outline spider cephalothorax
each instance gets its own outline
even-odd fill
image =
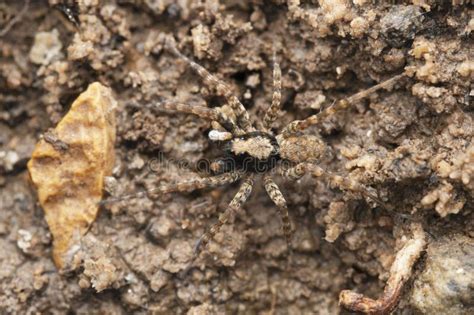
[[[227,85],[211,74],[204,68],[188,58],[177,49],[173,39],[169,39],[166,46],[169,51],[186,62],[203,80],[208,86],[215,89],[217,93],[225,97],[232,113],[228,115],[222,108],[210,108],[202,106],[196,106],[169,101],[156,104],[161,109],[190,114],[211,121],[212,129],[209,134],[209,139],[219,144],[223,151],[223,157],[213,163],[215,175],[163,186],[150,190],[159,193],[183,192],[229,184],[241,180],[240,188],[226,210],[219,216],[218,221],[198,241],[194,258],[198,257],[200,252],[229,219],[245,202],[251,194],[255,178],[261,175],[267,194],[276,206],[282,221],[282,225],[288,248],[291,249],[291,227],[286,200],[273,179],[275,172],[291,180],[300,179],[305,173],[324,177],[338,187],[358,192],[378,202],[377,196],[367,190],[364,186],[345,177],[328,172],[317,165],[318,158],[325,152],[325,144],[322,139],[314,135],[301,133],[306,129],[333,115],[338,111],[345,109],[353,103],[377,90],[388,86],[403,76],[399,75],[348,98],[336,102],[318,113],[303,120],[296,120],[290,123],[275,135],[271,125],[276,119],[280,110],[281,90],[281,71],[278,63],[274,62],[273,79],[274,90],[272,101],[263,118],[261,129],[256,129],[252,124],[248,113],[242,104]],[[112,198],[108,201],[120,200],[142,196],[148,192],[144,192],[119,198]]]
[[[258,173],[264,173],[274,168],[280,159],[280,149],[276,138],[272,135],[268,133],[260,131],[254,131],[231,139],[225,142],[224,149],[227,156],[223,159],[226,171],[240,171]]]

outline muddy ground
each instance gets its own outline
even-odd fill
[[[375,5],[372,1],[231,1],[174,1],[170,0],[116,1],[81,0],[79,4],[57,1],[5,1],[0,2],[0,310],[1,314],[124,314],[128,313],[185,314],[345,314],[338,304],[339,291],[350,288],[374,298],[381,295],[395,255],[410,234],[409,226],[420,221],[427,235],[428,246],[402,293],[397,314],[472,314],[474,310],[474,248],[473,207],[474,183],[473,112],[473,47],[474,13],[471,5],[444,1],[413,1],[416,5]],[[106,192],[118,196],[195,176],[184,164],[220,155],[218,149],[208,142],[209,123],[192,116],[158,112],[143,105],[166,99],[213,107],[224,105],[226,101],[214,93],[184,63],[162,48],[166,35],[173,35],[181,51],[227,81],[256,121],[261,119],[272,98],[272,52],[274,48],[283,72],[283,109],[274,129],[317,112],[330,104],[405,71],[407,75],[390,89],[380,91],[305,132],[321,136],[328,148],[319,165],[370,187],[387,203],[389,210],[358,194],[332,187],[325,180],[307,175],[297,182],[276,179],[288,203],[294,229],[291,258],[287,256],[279,218],[260,181],[242,211],[216,237],[185,277],[180,274],[192,257],[194,243],[217,218],[236,192],[237,185],[190,193],[140,198],[102,207],[99,216],[82,241],[77,269],[58,272],[52,260],[52,239],[25,166],[38,139],[64,116],[73,100],[93,82],[98,81],[112,88],[119,105],[117,113],[116,164]]]

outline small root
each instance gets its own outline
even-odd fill
[[[398,302],[404,284],[410,277],[412,273],[412,267],[426,247],[426,242],[425,233],[420,223],[412,223],[413,238],[406,242],[401,250],[397,254],[390,270],[390,276],[388,280],[382,296],[376,300],[366,297],[362,294],[357,293],[350,290],[342,290],[339,297],[339,304],[348,310],[358,312],[369,314],[387,314],[394,309]]]

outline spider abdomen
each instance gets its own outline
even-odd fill
[[[323,140],[317,136],[311,135],[302,135],[298,136],[295,136],[284,138],[279,139],[279,153],[282,159],[297,163],[313,161],[317,160],[326,150],[326,146]]]

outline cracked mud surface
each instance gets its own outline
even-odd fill
[[[135,1],[110,1],[99,6],[95,0],[81,1],[69,11],[78,21],[77,25],[57,8],[59,1],[31,1],[26,14],[0,37],[0,277],[0,313],[96,313],[221,314],[345,314],[338,305],[339,291],[350,288],[373,298],[381,296],[393,259],[405,240],[411,221],[421,222],[428,235],[428,247],[403,291],[397,312],[425,314],[436,312],[473,313],[474,280],[444,271],[447,265],[472,273],[474,237],[474,157],[473,50],[474,15],[472,7],[426,0],[422,6],[375,6],[369,1],[286,1]],[[194,172],[182,165],[220,154],[207,138],[209,123],[192,116],[158,112],[145,106],[166,98],[194,105],[223,106],[224,99],[216,96],[184,63],[163,49],[164,36],[174,35],[182,52],[222,78],[230,85],[254,118],[262,117],[272,98],[272,51],[275,46],[282,69],[283,109],[275,127],[280,129],[291,121],[307,117],[341,99],[405,71],[408,75],[391,88],[377,93],[305,132],[321,136],[329,149],[319,165],[371,187],[394,210],[386,211],[358,194],[342,191],[308,175],[295,183],[276,178],[288,203],[294,229],[293,254],[288,260],[278,215],[259,181],[251,197],[230,224],[225,225],[186,277],[179,276],[192,257],[194,243],[225,208],[237,190],[236,185],[184,194],[141,198],[104,206],[82,242],[74,270],[58,273],[52,259],[52,239],[25,167],[37,140],[66,114],[73,100],[95,80],[112,88],[118,101],[116,159],[113,177],[107,180],[107,193],[118,196],[194,177]],[[22,9],[23,1],[7,1],[0,4],[0,29],[4,29]],[[433,284],[442,271],[444,276],[438,287]],[[420,297],[421,292],[433,292],[428,299]]]

